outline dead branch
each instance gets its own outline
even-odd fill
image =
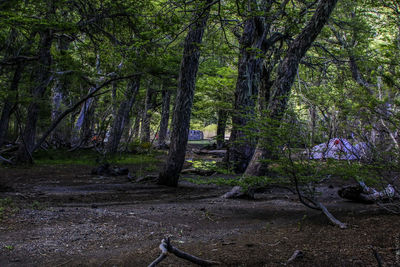
[[[0,161],[1,161],[5,162],[9,164],[13,164],[13,162],[12,161],[1,156],[0,157]]]
[[[300,258],[304,257],[304,253],[303,252],[299,250],[295,250],[292,256],[287,260],[286,264],[288,264],[299,258]]]
[[[154,267],[168,256],[168,252],[173,254],[178,257],[189,261],[193,263],[201,266],[205,266],[220,265],[220,263],[215,261],[205,260],[192,255],[178,249],[170,244],[170,239],[168,238],[163,238],[159,247],[161,251],[161,253],[159,257],[152,262],[149,266],[150,267]]]
[[[341,222],[333,216],[323,204],[319,202],[316,203],[321,210],[328,218],[332,223],[338,226],[342,229],[346,229],[347,227],[347,225],[346,224]]]

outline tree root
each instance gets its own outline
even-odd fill
[[[180,250],[176,248],[170,244],[170,239],[168,238],[163,238],[159,247],[161,251],[161,252],[160,256],[155,259],[148,267],[153,267],[160,263],[163,260],[168,256],[168,252],[173,254],[178,257],[189,261],[193,263],[201,266],[205,266],[220,265],[220,263],[215,261],[205,260],[189,254]]]

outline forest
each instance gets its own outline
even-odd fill
[[[283,266],[400,266],[400,0],[34,0],[0,0],[0,266]]]

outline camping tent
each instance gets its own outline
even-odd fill
[[[355,160],[359,159],[364,156],[365,156],[366,152],[366,148],[367,148],[365,143],[360,143],[354,146],[347,140],[342,138],[334,138],[329,140],[329,142],[320,144],[313,147],[310,154],[310,159],[323,159],[330,158],[342,160]]]

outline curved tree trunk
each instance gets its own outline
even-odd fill
[[[110,137],[107,146],[107,150],[109,153],[113,153],[117,152],[119,143],[120,143],[121,137],[127,124],[128,124],[130,112],[135,101],[137,93],[139,89],[140,83],[140,76],[136,77],[136,78],[129,81],[125,95],[125,99],[120,105],[116,114],[111,131]]]
[[[162,103],[162,110],[158,140],[158,148],[162,148],[166,146],[166,139],[167,135],[169,118],[170,112],[170,93],[167,89],[163,89],[162,94],[162,98],[163,102]]]
[[[190,26],[189,31],[185,39],[184,46],[183,57],[181,62],[178,89],[174,110],[172,125],[172,129],[170,147],[167,161],[162,172],[160,173],[158,183],[169,186],[177,186],[180,174],[184,163],[189,131],[191,112],[195,87],[195,81],[199,65],[200,51],[200,46],[210,11],[212,0],[206,0],[204,10],[202,7],[197,15],[197,20]]]
[[[280,121],[286,109],[292,85],[296,75],[300,61],[304,56],[328,20],[338,0],[321,0],[312,18],[301,32],[290,45],[286,54],[278,69],[277,77],[272,88],[272,93],[268,106],[269,118],[278,122]],[[267,159],[273,154],[271,150],[267,149],[267,150],[255,153],[246,172],[247,175],[262,175],[265,170],[265,166],[260,167],[260,161]],[[268,144],[272,142],[267,134],[260,144]]]
[[[36,68],[36,74],[35,72],[36,81],[35,88],[32,89],[32,101],[29,106],[24,130],[22,134],[22,142],[19,148],[17,159],[18,162],[32,162],[31,154],[35,145],[36,131],[40,108],[40,101],[44,94],[51,80],[50,70],[52,61],[50,48],[51,49],[53,38],[53,34],[51,30],[47,29],[41,33],[39,56],[38,66]]]

